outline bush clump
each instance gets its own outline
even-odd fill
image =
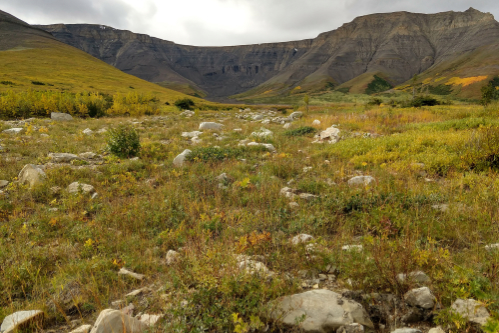
[[[188,98],[184,98],[186,99],[181,99],[176,101],[174,104],[175,106],[181,110],[186,110],[191,108],[195,106],[195,102]]]
[[[366,90],[365,91],[366,94],[370,95],[388,90],[394,87],[388,82],[382,78],[376,75],[374,75],[374,80],[369,83]]]
[[[141,148],[139,135],[134,128],[127,126],[122,125],[118,127],[110,130],[109,129],[107,143],[108,149],[112,154],[121,158],[128,158],[137,156]]]
[[[188,161],[195,161],[212,162],[221,161],[226,159],[235,158],[242,156],[243,152],[243,148],[227,148],[205,147],[195,148],[187,158]]]
[[[292,130],[286,131],[284,134],[287,136],[304,136],[314,134],[318,131],[314,128],[309,126],[305,126]]]

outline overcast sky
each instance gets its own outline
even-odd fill
[[[499,0],[323,0],[0,0],[0,9],[9,13],[31,24],[74,23],[88,23],[101,24],[145,34],[182,44],[205,46],[217,46],[286,41],[316,37],[319,33],[335,29],[361,15],[384,12],[403,11],[426,13],[434,13],[442,11],[464,11],[470,7],[499,16]]]

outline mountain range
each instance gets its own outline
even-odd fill
[[[359,17],[335,30],[320,34],[317,38],[297,41],[223,47],[200,47],[184,45],[103,25],[79,24],[60,24],[31,26],[4,13],[1,20],[17,20],[16,29],[29,29],[33,36],[54,39],[81,50],[126,73],[171,89],[199,97],[247,99],[334,90],[346,93],[373,93],[393,88],[401,90],[408,89],[416,74],[416,82],[433,94],[452,94],[464,97],[478,97],[482,85],[499,73],[499,24],[490,13],[484,13],[471,8],[463,12],[446,12],[434,14],[422,14],[403,12],[370,15]],[[17,48],[17,40],[3,34],[1,44]]]

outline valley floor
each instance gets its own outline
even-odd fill
[[[299,325],[307,332],[307,316],[319,315],[309,309],[289,322],[274,319],[272,312],[280,297],[325,289],[343,296],[341,302],[359,302],[366,311],[338,325],[363,324],[366,331],[391,332],[397,328],[414,327],[426,332],[436,326],[457,332],[483,329],[489,333],[499,326],[499,244],[498,210],[499,192],[499,106],[440,106],[421,108],[362,107],[348,104],[316,107],[300,118],[266,110],[184,113],[177,112],[138,118],[77,119],[64,122],[42,119],[0,123],[0,291],[0,319],[21,310],[43,310],[46,319],[37,328],[45,332],[67,332],[86,324],[93,325],[102,310],[114,308],[143,321],[154,321],[151,332],[228,332],[299,331]],[[121,123],[134,128],[140,135],[142,148],[137,158],[119,159],[106,150],[107,132]],[[29,163],[47,175],[31,188],[18,180],[19,173]],[[474,299],[481,314],[462,314],[455,301]],[[426,287],[426,302],[412,301],[410,291]],[[199,128],[204,121],[224,125],[215,130]],[[90,185],[71,192],[73,182]],[[187,149],[185,162],[176,157]],[[8,133],[10,128],[21,128],[20,133]]]

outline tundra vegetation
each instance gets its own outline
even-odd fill
[[[430,279],[428,286],[436,298],[435,311],[426,320],[427,327],[439,325],[453,331],[471,331],[479,329],[449,308],[456,299],[474,299],[484,304],[492,315],[482,330],[494,332],[499,323],[499,252],[492,244],[498,243],[499,159],[499,105],[492,101],[484,105],[460,103],[418,107],[395,106],[384,96],[381,103],[328,103],[311,95],[309,115],[292,122],[287,129],[271,120],[281,112],[239,110],[184,112],[157,104],[152,98],[136,95],[105,96],[97,94],[41,93],[32,91],[21,94],[7,92],[0,96],[0,113],[5,120],[0,123],[0,180],[6,180],[0,194],[0,319],[19,310],[36,309],[45,311],[44,327],[67,332],[76,325],[94,323],[101,310],[133,303],[136,311],[164,315],[150,332],[210,332],[291,331],[268,318],[269,301],[315,288],[328,288],[339,293],[349,290],[370,294],[392,294],[400,298],[417,284],[409,279],[400,279],[398,275],[422,270]],[[47,178],[32,187],[21,183],[17,177],[26,164],[42,166]],[[241,268],[239,254],[263,263],[273,275],[253,274]],[[314,143],[314,135],[334,125],[340,130],[341,139],[336,144]],[[53,111],[67,112],[79,117],[61,123],[47,118]],[[201,122],[223,123],[223,129],[197,132]],[[386,331],[396,324],[372,317],[377,331]],[[348,181],[357,176],[372,176],[374,181],[353,187]],[[310,243],[294,244],[289,240],[302,233],[314,236]],[[191,152],[180,167],[173,165],[173,159],[188,148]],[[53,153],[68,153],[77,156],[68,163],[55,160]],[[144,275],[141,280],[117,273],[123,268]],[[91,185],[91,189],[67,190],[74,182]],[[98,118],[87,117],[94,108],[110,116]],[[283,187],[292,187],[296,196],[281,195]],[[23,128],[19,134],[2,132],[11,128]],[[147,292],[126,296],[132,291],[147,287]],[[263,127],[273,135],[255,135]],[[344,247],[357,245],[360,251],[345,251]],[[276,151],[271,151],[257,143],[272,144]],[[315,283],[309,282],[321,274],[328,277]],[[6,120],[36,117],[22,122]],[[360,299],[368,309],[369,299]],[[305,199],[296,195],[312,194]],[[255,121],[255,113],[264,117]]]

